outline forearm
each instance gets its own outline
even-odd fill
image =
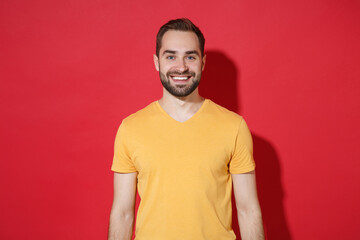
[[[131,240],[132,238],[134,219],[134,214],[132,213],[126,214],[122,214],[112,210],[110,216],[110,222],[109,227],[108,240]]]
[[[238,218],[241,235],[242,240],[264,240],[264,232],[263,228],[262,217],[260,207],[252,210],[242,211],[238,211]]]

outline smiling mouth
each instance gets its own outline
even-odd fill
[[[191,76],[170,76],[172,80],[177,81],[185,81],[191,78]]]

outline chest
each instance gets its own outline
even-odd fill
[[[134,140],[133,148],[133,157],[134,163],[140,174],[157,173],[181,174],[186,172],[187,175],[192,174],[197,175],[203,172],[209,172],[223,174],[228,173],[228,165],[231,158],[234,142],[231,136],[225,132],[218,129],[196,128],[198,129],[174,129],[169,128],[161,130],[147,131],[147,134],[143,134]]]

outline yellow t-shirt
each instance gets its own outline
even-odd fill
[[[231,198],[232,186],[232,179],[230,174],[237,174],[252,171],[255,167],[253,156],[252,140],[250,132],[242,117],[216,104],[206,98],[200,109],[188,120],[184,122],[178,122],[167,114],[157,101],[124,119],[117,132],[112,170],[121,173],[138,172],[138,192],[141,199],[138,211],[136,225],[136,240],[232,240],[236,238],[231,226],[232,216]]]

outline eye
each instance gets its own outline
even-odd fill
[[[197,59],[193,56],[187,56],[187,59],[190,60],[194,60]]]
[[[176,58],[173,56],[167,56],[166,59],[170,60],[174,60]]]

